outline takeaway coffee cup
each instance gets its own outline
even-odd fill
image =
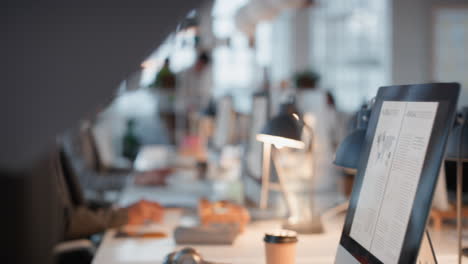
[[[268,264],[295,264],[297,236],[296,232],[288,230],[277,230],[279,231],[270,232],[266,233],[264,237],[265,246],[266,262]]]

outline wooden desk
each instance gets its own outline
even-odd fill
[[[170,235],[165,239],[142,238],[115,238],[115,230],[107,231],[94,259],[92,264],[139,264],[148,263],[159,264],[167,254],[185,246],[177,246],[171,236],[177,224],[193,220],[182,215],[182,209],[170,209],[166,214],[163,223],[159,225],[154,225],[145,228],[162,231]],[[255,264],[265,263],[263,237],[265,231],[279,228],[281,224],[277,221],[266,221],[262,222],[255,222],[248,225],[244,233],[239,236],[232,246],[205,246],[191,245],[201,253],[206,260],[224,263]],[[297,264],[318,264],[333,263],[342,228],[344,214],[337,217],[324,221],[325,233],[318,235],[300,235],[297,247]],[[120,201],[120,205],[126,205],[143,198],[169,204],[179,203],[181,205],[196,205],[199,197],[203,196],[205,190],[203,186],[193,187],[190,191],[182,189],[139,187],[129,185],[124,191]],[[456,232],[452,229],[446,229],[439,232],[435,231],[431,232],[432,238],[439,263],[456,263]],[[464,241],[467,246],[468,241]]]
[[[177,246],[172,236],[173,231],[178,224],[196,220],[183,216],[181,209],[168,209],[163,222],[159,225],[154,225],[145,228],[162,231],[170,235],[168,238],[161,239],[143,238],[114,238],[116,230],[107,231],[94,259],[93,264],[153,263],[152,264],[162,263],[163,258],[169,253],[185,246]],[[236,240],[232,246],[205,246],[193,245],[203,256],[206,260],[227,263],[264,263],[264,249],[263,238],[265,231],[281,228],[280,221],[264,221],[249,224],[244,232]],[[129,184],[124,190],[119,200],[120,206],[126,206],[141,199],[157,201],[165,205],[175,205],[195,208],[200,198],[211,192],[210,188],[202,184],[185,187],[171,187],[167,188],[157,187],[140,187]],[[297,263],[333,263],[342,227],[343,216],[332,221],[325,223],[326,232],[319,235],[309,235],[299,236],[299,241],[297,245]]]
[[[454,205],[450,205],[450,207],[448,210],[444,211],[433,208],[430,213],[430,219],[432,223],[434,230],[441,231],[443,226],[443,221],[448,220],[456,221],[456,209]],[[462,208],[462,219],[467,219],[468,217],[468,209],[466,206]]]
[[[184,246],[177,246],[172,237],[161,239],[139,238],[114,238],[115,230],[109,230],[106,234],[93,262],[95,264],[153,263],[154,264],[161,263],[165,255]],[[197,249],[203,256],[206,260],[224,263],[233,263],[252,264],[265,263],[263,237],[265,231],[280,228],[280,223],[276,221],[255,222],[248,226],[243,234],[238,237],[232,246],[210,246],[188,245]],[[299,236],[299,241],[297,245],[297,263],[302,263],[306,264],[315,263],[319,264],[324,263],[333,263],[336,249],[341,231],[341,225],[337,222],[333,223],[329,222],[326,226],[327,232],[320,235],[309,235]],[[148,228],[154,230],[159,230],[171,234],[177,224],[181,219],[181,212],[176,210],[169,210],[165,217],[164,225],[154,225]]]

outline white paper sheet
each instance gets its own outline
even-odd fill
[[[397,263],[401,250],[418,184],[438,105],[438,102],[401,102],[385,101],[382,106],[372,145],[361,191],[351,229],[350,236],[384,263]]]

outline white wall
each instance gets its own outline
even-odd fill
[[[391,0],[392,20],[392,49],[391,59],[392,61],[392,84],[405,84],[429,82],[438,81],[433,79],[432,72],[432,51],[433,11],[436,7],[468,5],[468,0]],[[468,96],[462,96],[458,104],[459,107],[468,104]],[[468,87],[463,87],[463,94],[468,95]]]
[[[431,3],[427,0],[393,0],[391,6],[392,13],[391,17],[392,19],[392,54],[391,58],[392,62],[392,84],[406,84],[428,82],[431,80],[430,67],[431,54],[430,49],[430,23]]]
[[[292,60],[292,75],[291,73],[290,78],[294,73],[306,70],[310,70],[311,64],[311,58],[310,54],[312,51],[311,47],[310,28],[310,19],[311,15],[310,8],[305,9],[300,9],[296,10],[291,22],[291,34],[292,46],[291,50]]]
[[[292,39],[290,28],[291,21],[293,14],[289,9],[278,16],[272,23],[272,40],[271,77],[273,83],[278,83],[282,80],[289,78],[291,73],[291,66],[292,60],[290,55],[291,45],[291,37]]]

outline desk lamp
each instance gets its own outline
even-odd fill
[[[371,106],[363,106],[361,110],[357,113],[357,125],[355,129],[348,135],[345,138],[340,144],[337,149],[333,163],[337,166],[343,168],[345,172],[354,175],[356,174],[360,159],[362,149],[364,144],[366,131],[367,131],[368,123],[371,112]],[[339,213],[347,210],[349,202],[347,201],[339,205],[328,210],[324,215],[330,216],[331,215],[335,215]]]
[[[299,123],[290,112],[290,106],[282,105],[279,114],[271,119],[267,123],[260,133],[256,137],[257,140],[263,143],[263,155],[262,178],[262,186],[260,202],[260,209],[266,209],[267,205],[269,188],[271,184],[269,180],[270,176],[270,161],[272,154],[272,150],[271,146],[272,144],[278,149],[283,147],[287,147],[299,149],[303,149],[305,145],[301,140],[301,128]],[[280,185],[272,185],[271,189],[278,189],[284,193],[282,182],[282,176],[278,176]],[[286,198],[287,202],[288,198]]]
[[[311,221],[308,219],[300,219],[300,216],[294,215],[292,201],[289,193],[285,188],[284,172],[279,164],[277,155],[273,150],[287,147],[297,149],[304,149],[305,145],[301,137],[304,124],[300,121],[293,105],[289,103],[281,106],[280,113],[269,121],[260,134],[257,134],[256,139],[264,143],[263,162],[262,185],[260,204],[260,209],[267,209],[268,193],[270,189],[275,189],[281,191],[285,199],[290,215],[285,223],[282,227],[302,233],[315,233],[322,232],[322,226],[320,221]],[[270,159],[272,156],[277,173],[279,184],[270,183]],[[275,148],[270,148],[273,144]]]
[[[448,138],[446,154],[446,160],[451,161],[455,161],[457,169],[457,184],[456,199],[457,221],[458,247],[458,263],[461,263],[461,256],[462,250],[464,251],[467,249],[462,249],[462,200],[463,172],[463,163],[468,161],[468,107],[464,107],[462,110],[462,119],[461,123],[454,127]]]
[[[359,163],[361,150],[364,144],[365,136],[371,111],[368,107],[364,107],[358,112],[357,119],[357,125],[356,129],[349,134],[340,144],[337,149],[334,162],[333,163],[337,166],[349,171],[353,174],[355,174]]]

